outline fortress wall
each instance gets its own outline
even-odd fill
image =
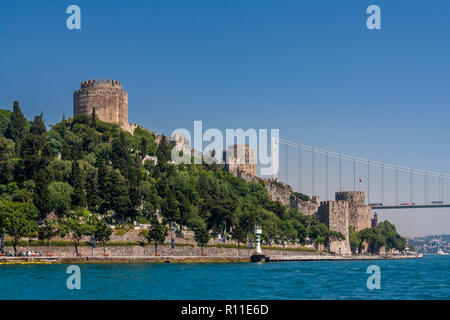
[[[360,191],[342,191],[340,192],[336,192],[335,195],[335,200],[344,200],[348,202],[349,202],[349,207],[356,206],[365,206],[365,201],[364,192]]]
[[[329,246],[329,251],[339,254],[346,255],[350,255],[351,251],[349,241],[349,234],[348,230],[349,224],[349,203],[346,201],[327,201],[321,202],[317,215],[319,221],[327,225],[330,230],[336,231],[341,233],[345,236],[346,240],[334,240],[330,241]]]
[[[301,213],[307,215],[312,215],[316,213],[318,209],[319,205],[315,203],[311,202],[304,201],[293,194],[289,191],[281,188],[267,180],[247,173],[242,171],[237,171],[236,176],[241,178],[248,182],[264,182],[266,190],[267,190],[273,201],[278,201],[289,208],[293,208],[297,209]]]
[[[342,192],[336,192],[335,197],[336,200],[343,200],[349,202],[349,225],[353,226],[356,231],[371,227],[371,220],[372,210],[370,206],[365,206],[365,199],[364,192],[360,191],[344,191]]]
[[[372,208],[368,206],[363,206],[365,207],[351,207],[349,211],[349,225],[353,226],[357,232],[364,229],[369,228],[371,228],[371,222]]]

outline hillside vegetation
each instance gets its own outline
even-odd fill
[[[100,121],[93,112],[92,116],[80,115],[54,124],[48,132],[42,114],[35,116],[31,122],[24,117],[18,102],[14,102],[13,111],[0,109],[0,233],[9,235],[15,249],[22,237],[37,237],[48,242],[57,235],[71,238],[76,251],[83,237],[87,236],[104,245],[111,235],[111,226],[123,228],[136,222],[149,225],[143,235],[156,246],[167,238],[169,227],[180,234],[185,226],[194,231],[196,242],[203,248],[211,237],[226,233],[239,243],[244,243],[253,237],[254,225],[261,225],[263,232],[262,239],[266,244],[287,242],[301,244],[310,243],[325,244],[334,239],[345,239],[341,233],[329,230],[325,224],[318,222],[315,215],[307,216],[300,213],[295,209],[288,209],[279,202],[271,200],[263,182],[249,183],[233,176],[217,164],[177,165],[170,163],[172,146],[166,137],[162,136],[158,144],[154,133],[137,128],[132,135],[116,125]],[[366,229],[357,233],[350,230],[350,241],[353,251],[360,251],[362,243],[368,243],[369,251],[376,252],[382,247],[402,249],[406,243],[397,233],[393,225],[387,222],[376,228]],[[306,201],[310,200],[306,195],[295,193]]]
[[[0,109],[0,230],[19,241],[21,237],[36,235],[43,239],[63,234],[72,236],[75,246],[83,235],[92,235],[97,239],[108,238],[110,233],[105,226],[129,224],[136,222],[149,224],[148,240],[157,243],[163,242],[170,225],[180,232],[184,225],[195,231],[197,243],[205,246],[211,234],[215,236],[225,231],[239,242],[246,242],[252,235],[255,224],[262,225],[263,239],[267,243],[282,241],[303,244],[307,241],[323,243],[332,238],[341,238],[342,234],[328,230],[325,224],[318,222],[314,216],[305,216],[270,199],[263,183],[248,183],[231,175],[218,165],[176,165],[169,163],[171,156],[171,145],[165,136],[157,145],[155,135],[139,128],[132,135],[121,130],[119,126],[101,121],[94,115],[79,115],[55,124],[47,131],[42,114],[36,116],[33,121],[26,120],[16,101],[12,112]],[[12,216],[20,218],[23,225],[20,233],[13,223]],[[157,162],[145,160],[146,156],[156,156]],[[58,219],[45,219],[50,213],[54,214]]]

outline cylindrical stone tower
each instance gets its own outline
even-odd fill
[[[122,86],[120,82],[113,80],[89,80],[81,83],[81,88],[74,92],[73,98],[74,108],[74,115],[81,114],[91,115],[94,107],[98,118],[103,121],[117,124],[124,130],[128,130],[129,125],[128,120],[128,93],[122,89]]]

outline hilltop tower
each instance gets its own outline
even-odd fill
[[[227,150],[223,152],[223,159],[226,164],[226,169],[234,175],[237,176],[237,172],[240,171],[244,172],[253,176],[256,176],[256,150],[250,148],[249,144],[234,144],[228,146]]]
[[[97,80],[88,80],[81,83],[81,88],[73,93],[74,115],[81,114],[91,115],[94,107],[98,118],[103,121],[118,124],[123,130],[130,131],[128,120],[128,93],[124,90],[123,90],[120,82],[115,80]]]

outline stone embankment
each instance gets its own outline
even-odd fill
[[[104,247],[98,246],[94,249],[90,246],[79,246],[78,251],[82,257],[103,257],[105,252],[110,256],[119,257],[147,257],[155,255],[155,249],[154,245],[148,245],[144,246],[136,245],[125,246],[106,246],[104,251]],[[50,246],[47,254],[47,247],[43,246],[22,246],[17,248],[17,252],[27,252],[32,250],[38,252],[43,256],[48,256],[48,252],[53,257],[72,257],[77,255],[73,246]],[[196,246],[176,246],[173,250],[170,246],[164,245],[159,245],[156,252],[162,256],[202,256],[201,248]],[[226,257],[235,257],[244,256],[249,257],[254,253],[254,249],[244,248],[239,249],[235,248],[229,248],[208,246],[204,248],[204,252],[209,256]],[[301,249],[290,249],[282,250],[282,248],[270,249],[263,247],[264,252],[269,255],[296,255],[303,254],[308,255],[327,254],[324,252],[319,252],[313,251],[309,252]],[[12,247],[6,246],[5,251],[14,252]]]
[[[154,247],[128,246],[116,246],[106,247],[108,255],[104,255],[103,248],[93,248],[84,246],[79,248],[80,256],[76,256],[73,247],[49,247],[50,257],[46,253],[46,247],[21,247],[23,251],[34,250],[39,252],[43,255],[40,257],[0,257],[0,264],[67,264],[90,263],[94,264],[101,263],[221,263],[250,262],[254,251],[250,249],[243,249],[229,248],[207,247],[204,251],[207,255],[201,255],[201,248],[189,247],[177,247],[173,249],[166,246],[161,246],[157,249],[159,255],[155,255]],[[291,261],[328,261],[353,260],[407,259],[420,257],[416,256],[343,256],[335,255],[324,252],[305,252],[297,250],[282,250],[264,249],[265,259],[262,260],[266,262]],[[6,250],[12,250],[8,246]]]
[[[381,260],[404,259],[410,259],[421,258],[421,255],[391,255],[387,256],[383,255],[364,255],[350,256],[328,255],[292,255],[288,256],[276,255],[271,256],[265,256],[265,262],[272,262],[295,261],[339,261],[362,260]]]

